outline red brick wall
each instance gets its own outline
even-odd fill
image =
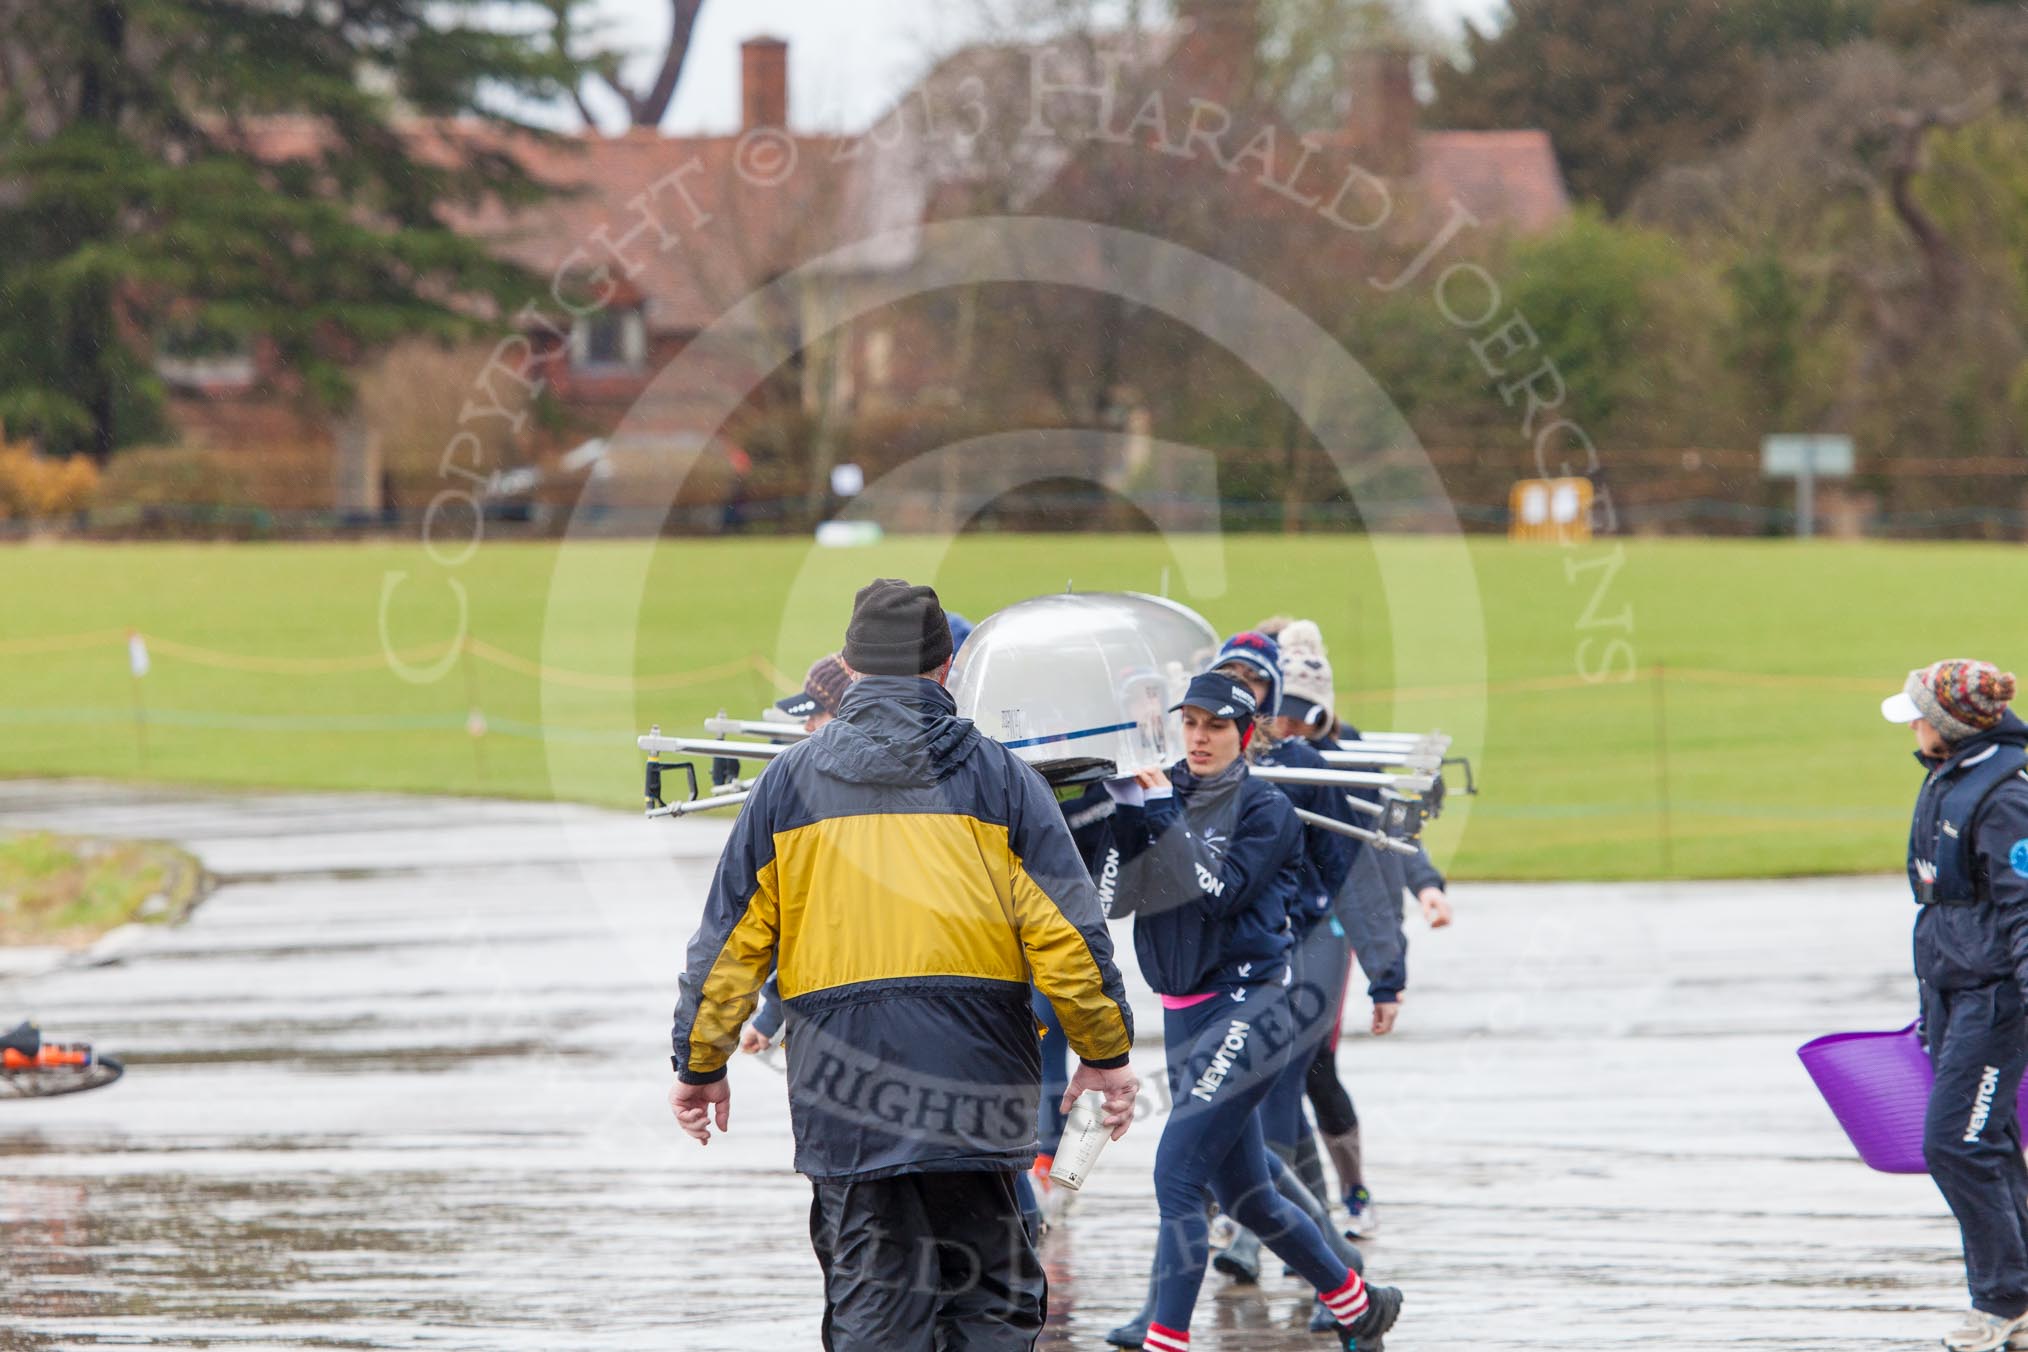
[[[241,476],[256,504],[278,510],[326,509],[333,505],[335,488],[335,442],[328,422],[285,402],[266,399],[220,399],[182,398],[169,401],[169,415],[187,443],[216,451]]]

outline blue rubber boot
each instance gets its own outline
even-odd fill
[[[1151,1270],[1147,1293],[1141,1310],[1133,1319],[1109,1332],[1104,1339],[1107,1343],[1120,1348],[1138,1349],[1143,1347],[1152,1317],[1156,1283],[1154,1274]]]

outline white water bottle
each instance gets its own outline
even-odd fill
[[[1101,1115],[1102,1095],[1093,1090],[1081,1096],[1073,1105],[1050,1173],[1051,1180],[1071,1191],[1079,1191],[1087,1179],[1103,1147],[1110,1138],[1110,1129],[1106,1127]]]

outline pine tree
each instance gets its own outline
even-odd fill
[[[1699,159],[1743,132],[1757,111],[1757,73],[1751,49],[1739,32],[1726,0],[1511,0],[1505,25],[1490,35],[1468,25],[1466,65],[1437,67],[1435,119],[1457,128],[1538,128],[1549,131],[1572,192],[1617,212],[1652,173],[1670,163]]]
[[[83,449],[102,461],[120,446],[159,433],[162,389],[150,366],[153,343],[172,328],[203,341],[266,342],[302,393],[331,405],[347,398],[346,368],[370,348],[406,334],[467,332],[522,293],[529,279],[450,227],[449,214],[489,201],[525,204],[544,193],[504,148],[511,136],[537,134],[510,110],[567,97],[582,73],[544,38],[560,0],[0,0],[0,423],[56,452]],[[424,120],[466,118],[450,138],[418,135]]]

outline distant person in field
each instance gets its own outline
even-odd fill
[[[1925,776],[1914,811],[1906,865],[1915,900],[1914,963],[1920,986],[1922,1030],[1936,1074],[1925,1123],[1924,1152],[1929,1171],[1960,1225],[1971,1303],[1966,1322],[1942,1340],[1951,1352],[2028,1348],[2028,1174],[2016,1104],[2028,1053],[2028,782],[2028,726],[2010,710],[2017,679],[1987,662],[1949,659],[1910,673],[1902,691],[1882,702],[1883,716],[1912,727]]]
[[[1052,1003],[1079,1062],[1063,1101],[1096,1089],[1115,1139],[1129,1128],[1138,1084],[1128,1064],[1133,1025],[1098,898],[1050,787],[1034,769],[960,717],[946,688],[953,638],[934,590],[884,578],[859,591],[840,657],[853,678],[831,725],[776,758],[759,778],[732,831],[689,951],[674,1017],[672,1107],[680,1127],[703,1144],[730,1123],[726,1065],[770,967],[776,965],[787,1024],[789,1094],[798,1169],[812,1179],[811,1239],[824,1275],[826,1352],[1027,1352],[1043,1329],[1047,1286],[1022,1212],[1018,1177],[1033,1164],[1041,1058],[1028,994],[1031,980]]]

